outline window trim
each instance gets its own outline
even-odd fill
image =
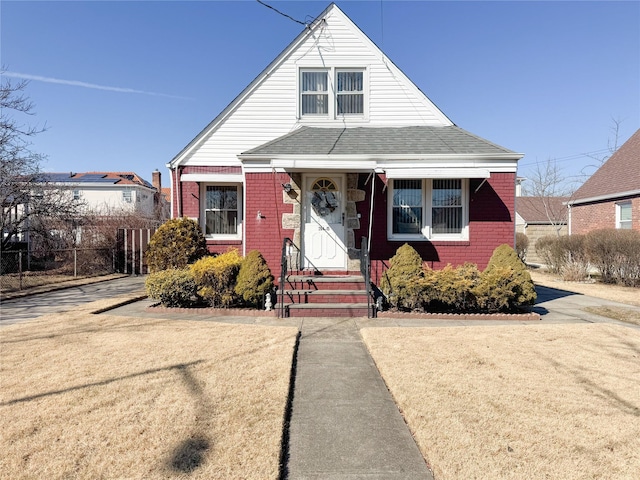
[[[368,81],[367,68],[362,66],[326,67],[305,67],[298,67],[297,84],[297,110],[298,120],[303,122],[332,121],[338,120],[347,121],[359,121],[368,120],[369,100],[369,86]],[[302,77],[304,72],[325,72],[327,76],[328,113],[324,114],[302,114]],[[362,83],[363,112],[359,113],[339,114],[337,106],[337,76],[338,72],[358,72],[363,74]]]
[[[243,200],[243,184],[234,182],[204,182],[200,184],[200,226],[204,235],[207,240],[241,240],[243,237],[244,211]],[[206,197],[207,187],[230,187],[228,186],[236,187],[237,195],[237,213],[236,234],[206,234]]]
[[[133,203],[133,196],[134,198],[133,191],[130,189],[126,189],[122,190],[122,201],[125,203],[129,204]]]
[[[387,188],[387,239],[397,241],[469,241],[469,179],[465,178],[451,178],[451,180],[460,180],[462,193],[462,228],[460,233],[452,234],[434,234],[432,227],[432,212],[434,208],[432,202],[433,180],[444,180],[440,178],[405,179],[388,179]],[[393,199],[395,180],[420,180],[422,189],[421,200],[422,198],[422,229],[419,234],[405,233],[393,233]]]
[[[632,201],[623,201],[621,202],[616,202],[615,207],[616,205],[615,228],[618,229],[632,229]],[[622,220],[622,211],[623,207],[628,207],[631,218],[628,220]],[[628,223],[629,227],[622,227],[623,223]]]

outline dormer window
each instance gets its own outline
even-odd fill
[[[300,69],[299,85],[300,101],[299,109],[301,118],[320,119],[334,119],[348,117],[366,117],[365,80],[365,69],[336,68],[320,69]]]

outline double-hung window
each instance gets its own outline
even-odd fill
[[[205,185],[204,190],[204,230],[205,236],[213,238],[241,238],[241,188],[237,185]]]
[[[329,94],[328,71],[303,71],[301,74],[301,111],[302,115],[327,115],[329,112]]]
[[[301,69],[299,81],[300,104],[299,109],[301,117],[332,119],[348,117],[365,117],[365,69],[327,68],[325,69]]]
[[[341,70],[336,72],[336,111],[338,115],[362,115],[364,112],[364,96],[363,71],[343,71]]]
[[[132,191],[128,189],[122,191],[122,196],[123,202],[128,203],[132,203]]]
[[[389,181],[390,203],[388,233],[389,239],[425,240],[468,240],[468,211],[467,188],[468,183],[466,179],[393,179]]]
[[[631,229],[632,225],[632,202],[622,202],[616,204],[616,228],[621,229]]]

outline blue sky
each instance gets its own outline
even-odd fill
[[[223,109],[304,27],[253,1],[69,1],[0,1],[0,61],[10,76],[31,79],[26,93],[35,104],[36,115],[28,120],[49,129],[37,137],[32,149],[49,157],[43,166],[48,171],[134,171],[150,181],[153,169],[161,170],[165,187],[170,183],[165,165]],[[382,0],[335,2],[454,123],[468,131],[526,155],[521,161],[519,175],[529,176],[536,163],[554,158],[567,176],[577,175],[598,156],[606,155],[614,118],[620,120],[620,142],[626,141],[640,126],[640,1],[627,2],[447,2]],[[300,21],[311,20],[329,4],[325,1],[266,1]]]

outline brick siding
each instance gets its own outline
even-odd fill
[[[631,198],[631,197],[607,201],[573,205],[571,208],[571,234],[584,234],[594,230],[606,228],[616,228],[616,203],[632,200],[632,229],[636,230],[640,230],[640,197]]]

